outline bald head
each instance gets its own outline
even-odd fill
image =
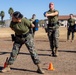
[[[49,4],[49,9],[54,10],[54,4],[55,3],[51,2]]]

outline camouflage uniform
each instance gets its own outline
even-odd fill
[[[33,14],[31,20],[30,18],[31,23],[32,23],[36,26],[32,28],[32,33],[34,38],[35,32],[36,31],[38,31],[38,24],[39,20],[35,18],[37,17],[35,16],[37,15]]]
[[[34,44],[34,41],[32,36],[30,32],[30,27],[34,27],[34,26],[30,21],[25,18],[23,18],[23,16],[19,11],[15,11],[17,12],[14,12],[12,16],[12,20],[10,24],[11,29],[14,30],[15,34],[15,38],[12,34],[13,37],[11,38],[13,38],[12,41],[14,40],[14,42],[11,54],[10,53],[10,58],[9,59],[7,58],[4,64],[4,67],[1,72],[6,72],[10,71],[10,65],[12,65],[16,59],[18,54],[19,54],[20,48],[21,48],[23,44],[25,44],[29,51],[31,55],[31,57],[34,63],[37,67],[38,68],[37,71],[38,73],[43,74],[44,74],[44,72],[41,67],[40,65],[40,61],[37,53],[36,52]]]
[[[59,41],[59,28],[58,19],[58,15],[54,16],[50,16],[46,18],[48,18],[48,34],[50,45],[51,50],[52,48],[52,54],[53,56],[57,54],[58,50],[56,49],[58,49]],[[49,13],[49,14],[57,11],[58,12],[57,10],[52,10],[54,11],[49,10],[49,11],[46,12]],[[54,50],[54,48],[55,48],[55,49]]]
[[[36,52],[33,39],[31,34],[29,33],[29,29],[27,28],[29,28],[31,24],[28,20],[23,18],[21,22],[22,23],[17,23],[11,22],[10,26],[15,32],[15,40],[13,46],[12,52],[9,59],[8,64],[11,64],[9,65],[13,64],[13,63],[15,60],[16,59],[21,47],[22,47],[23,44],[25,44],[29,51],[31,55],[32,61],[33,59],[34,64],[39,64],[40,62],[38,56],[38,54]]]
[[[32,34],[34,38],[35,32],[35,27],[33,28],[31,28]],[[32,24],[33,23],[35,26],[34,21],[35,23],[35,18],[31,18],[30,20]]]
[[[71,40],[75,39],[74,38],[74,33],[75,23],[75,19],[71,18],[69,18],[68,21],[68,27],[67,36],[67,40],[69,40],[69,37],[72,32],[72,36]]]

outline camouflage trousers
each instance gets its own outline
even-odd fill
[[[58,48],[59,42],[59,28],[54,29],[52,28],[48,28],[48,36],[50,44],[50,47],[51,49]]]
[[[20,48],[21,48],[23,44],[25,44],[29,51],[32,59],[34,63],[35,64],[39,64],[40,62],[38,55],[36,52],[34,42],[32,35],[33,34],[29,34],[25,37],[21,38],[16,36],[13,46],[12,51],[10,55],[10,57],[8,61],[9,66],[10,65],[14,63],[13,62],[16,60],[18,53],[19,55]]]

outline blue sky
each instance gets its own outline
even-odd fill
[[[8,13],[8,10],[11,6],[14,10],[15,11],[20,11],[25,17],[30,18],[31,18],[32,14],[36,14],[36,17],[39,19],[44,19],[45,17],[44,18],[43,13],[49,9],[49,7],[48,6],[50,2],[54,2],[55,6],[55,9],[59,10],[59,15],[69,15],[71,13],[76,14],[76,0],[0,0],[0,11],[4,11],[5,12],[5,16],[4,19],[9,19],[9,17],[10,17]]]

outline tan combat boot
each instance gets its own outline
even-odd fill
[[[38,69],[37,70],[38,73],[43,74],[44,74],[44,72],[41,67],[40,64],[37,64]]]
[[[55,55],[53,56],[57,57],[58,55],[58,50],[59,49],[55,48]]]
[[[4,68],[3,66],[2,72],[6,72],[10,71],[10,65],[8,65],[8,58],[7,56],[5,63],[4,64]]]
[[[6,67],[2,69],[3,74],[5,72],[11,71],[10,70],[10,65],[7,65]]]

